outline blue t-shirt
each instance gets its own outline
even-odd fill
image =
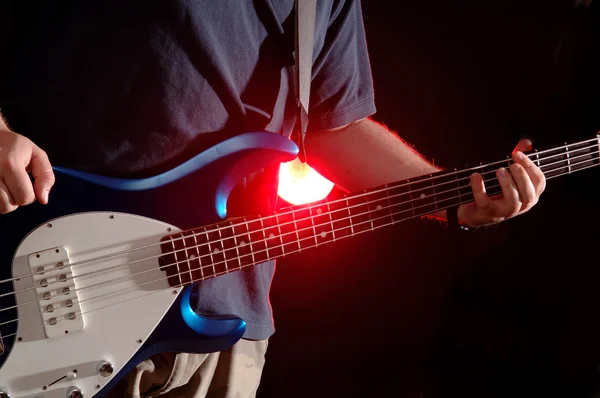
[[[0,108],[14,130],[30,138],[48,153],[53,164],[112,176],[143,177],[170,169],[221,140],[246,131],[266,131],[290,135],[295,119],[295,101],[291,82],[294,42],[294,1],[185,0],[171,1],[72,0],[28,2],[3,1],[0,7],[0,49],[3,55],[0,86]],[[359,1],[317,1],[317,11],[309,117],[309,131],[338,127],[375,113],[373,87]],[[247,321],[246,339],[268,338],[274,330],[268,295],[275,264],[271,262],[202,282],[199,291],[199,311],[206,313],[235,314]]]

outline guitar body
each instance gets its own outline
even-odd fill
[[[0,335],[3,351],[0,355],[0,392],[15,397],[67,397],[76,387],[84,397],[103,396],[135,365],[155,353],[168,351],[205,353],[223,350],[234,344],[245,332],[245,322],[231,314],[209,317],[195,313],[190,305],[192,287],[171,287],[159,263],[161,238],[181,230],[214,223],[225,218],[227,196],[241,178],[272,163],[291,160],[298,154],[296,145],[285,137],[270,133],[247,133],[222,142],[169,172],[143,180],[113,179],[59,168],[55,169],[56,180],[49,205],[32,204],[0,217]]]

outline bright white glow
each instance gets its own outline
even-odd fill
[[[326,198],[333,189],[334,184],[322,176],[309,166],[298,159],[293,160],[293,161],[281,164],[279,174],[279,179],[278,194],[281,198],[290,203],[296,205],[314,202]]]

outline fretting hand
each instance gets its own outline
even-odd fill
[[[477,226],[496,223],[516,216],[525,213],[534,206],[545,189],[546,179],[543,173],[523,152],[531,150],[532,144],[530,140],[524,139],[519,141],[512,154],[514,163],[509,167],[510,171],[505,168],[501,168],[496,171],[496,175],[502,190],[502,194],[487,196],[484,181],[479,173],[472,173],[470,181],[475,201],[460,206],[458,210],[458,219],[460,223],[472,226]]]

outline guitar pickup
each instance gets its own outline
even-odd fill
[[[84,326],[84,322],[74,279],[70,264],[70,260],[67,248],[63,246],[53,248],[28,255],[28,262],[32,273],[35,292],[37,296],[44,329],[47,338],[53,338],[62,336],[66,333],[70,333],[82,330]]]

